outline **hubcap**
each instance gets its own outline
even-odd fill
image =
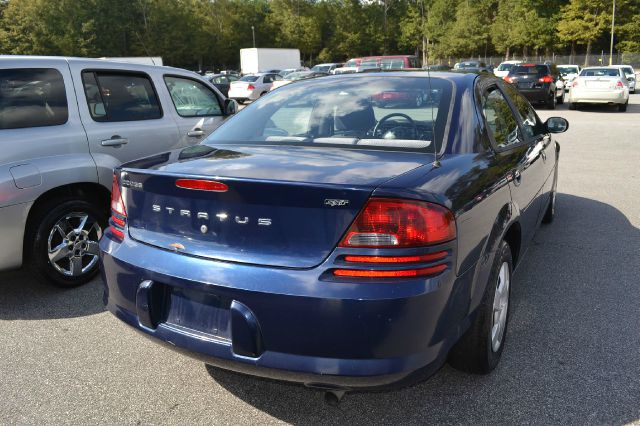
[[[50,264],[59,272],[66,276],[76,277],[88,272],[97,264],[99,252],[98,242],[102,235],[102,230],[96,219],[86,213],[80,212],[75,212],[66,215],[59,219],[51,230],[48,239],[48,256]]]
[[[503,262],[500,268],[497,280],[493,304],[491,331],[491,343],[493,352],[497,352],[503,342],[506,325],[509,299],[510,275],[508,262]]]

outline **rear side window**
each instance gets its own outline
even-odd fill
[[[182,117],[213,116],[218,116],[222,115],[222,110],[217,97],[213,91],[201,83],[192,79],[169,76],[166,76],[164,79],[177,112]]]
[[[0,74],[0,129],[12,129],[61,125],[66,123],[68,119],[68,107],[63,77],[57,69],[1,69]]]
[[[95,71],[97,72],[82,72],[84,89],[91,116],[96,122],[113,122],[158,119],[162,117],[162,111],[154,88],[148,76],[141,74]]]
[[[498,149],[507,149],[511,146],[519,143],[517,121],[507,101],[502,93],[496,87],[492,87],[484,94],[482,104],[484,116],[489,129]]]

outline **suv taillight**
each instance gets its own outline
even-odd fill
[[[380,248],[400,248],[421,247],[441,243],[455,239],[456,235],[455,219],[452,213],[446,208],[439,205],[425,202],[410,200],[378,198],[372,198],[367,203],[365,207],[358,215],[341,242],[339,247]]]
[[[538,80],[538,82],[543,83],[552,83],[554,80],[552,76],[547,75],[542,77]]]
[[[112,180],[111,203],[111,215],[109,223],[110,225],[110,230],[113,236],[120,240],[124,240],[124,230],[126,223],[127,216],[122,197],[118,175],[114,172]]]

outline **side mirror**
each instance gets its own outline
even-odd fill
[[[228,116],[236,114],[238,111],[238,104],[236,100],[227,98],[224,103],[224,114]]]
[[[569,122],[565,118],[559,117],[550,117],[545,123],[547,130],[551,133],[562,133],[567,131],[569,127]]]

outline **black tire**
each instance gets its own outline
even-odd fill
[[[546,103],[547,108],[551,110],[554,110],[556,106],[556,98],[554,93],[550,93],[549,96],[549,97]]]
[[[92,228],[86,240],[97,241],[107,226],[107,209],[94,201],[87,199],[74,198],[70,196],[66,198],[53,200],[39,206],[33,218],[29,223],[30,228],[25,239],[25,249],[26,259],[25,264],[38,280],[65,288],[72,288],[89,282],[99,271],[98,261],[92,261],[93,257],[88,255],[82,258],[79,266],[88,267],[91,263],[91,267],[75,276],[66,275],[55,267],[49,259],[49,237],[53,234],[52,244],[58,246],[64,238],[59,234],[53,236],[55,225],[67,217],[72,224],[74,220],[80,221],[76,214],[88,215],[87,225],[96,222],[100,230]],[[71,259],[65,256],[60,262],[68,261],[68,268],[72,270]],[[82,241],[82,235],[73,237],[79,245]],[[95,249],[95,245],[91,243],[91,248]],[[68,248],[74,244],[70,241]],[[60,243],[54,240],[60,239]],[[78,248],[74,246],[73,251]],[[62,268],[66,269],[63,264]]]
[[[542,219],[542,223],[549,224],[553,222],[555,214],[556,195],[557,191],[557,172],[558,174],[557,167],[554,174],[554,178],[553,187],[550,196],[550,200],[546,211]]]
[[[506,270],[508,271],[509,283],[511,282],[513,268],[511,251],[507,243],[502,240],[493,264],[486,290],[480,305],[477,309],[474,321],[469,329],[450,351],[448,361],[455,368],[462,371],[478,374],[488,374],[497,366],[504,348],[509,319],[509,302],[506,306],[505,320],[501,339],[497,351],[493,348],[491,336],[494,312],[493,307],[495,294],[499,284],[498,277],[503,264],[506,263]],[[510,284],[507,288],[507,301],[508,301],[511,287]]]
[[[627,110],[628,100],[627,103],[623,104],[619,104],[618,107],[619,112],[625,112]]]
[[[575,103],[569,102],[568,108],[570,109],[568,110],[576,110],[577,108],[577,104]]]
[[[267,94],[267,92],[263,92],[260,94],[260,98],[261,97]]]
[[[564,90],[563,90],[560,96],[556,98],[556,103],[559,105],[564,104]]]

